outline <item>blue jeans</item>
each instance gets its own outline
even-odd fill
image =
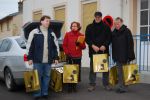
[[[39,78],[41,89],[40,90],[35,92],[34,95],[35,97],[39,97],[48,95],[48,91],[50,78],[51,65],[47,63],[34,63],[34,69],[37,69],[38,70]]]
[[[96,73],[94,73],[93,68],[93,57],[90,57],[90,68],[89,79],[90,83],[89,84],[93,86],[97,85],[96,84]],[[102,73],[102,83],[104,87],[109,85],[109,72],[106,72]]]

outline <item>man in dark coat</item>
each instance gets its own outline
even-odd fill
[[[90,72],[89,76],[90,86],[88,87],[88,91],[92,91],[95,90],[96,80],[96,73],[93,72],[93,54],[101,54],[105,53],[108,54],[109,52],[109,46],[111,39],[111,30],[104,22],[103,24],[102,17],[102,13],[100,12],[95,12],[95,21],[94,19],[93,23],[89,24],[86,29],[85,36],[86,43],[88,44],[89,48],[90,65]],[[103,86],[106,88],[104,89],[110,90],[108,79],[109,73],[107,72],[105,73],[103,73]]]
[[[126,27],[128,26],[123,25],[123,20],[119,17],[118,16],[115,20],[115,28],[112,34],[112,56],[115,63],[116,61],[118,73],[118,83],[116,87],[116,92],[123,93],[121,92],[126,92],[127,90],[127,89],[124,84],[123,77],[123,71],[122,66],[135,59],[134,48],[134,44],[131,31]]]

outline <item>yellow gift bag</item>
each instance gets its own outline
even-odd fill
[[[79,69],[79,65],[77,64],[66,64],[65,66],[64,64],[63,71],[64,69],[63,76],[63,83],[78,83],[78,79]]]
[[[93,56],[93,71],[96,72],[108,72],[108,55],[106,54],[96,54],[94,55]]]
[[[38,74],[37,70],[31,70],[33,71],[28,71],[24,72],[24,79],[26,90],[26,92],[31,92],[40,90],[40,86]]]
[[[111,68],[109,72],[109,81],[110,85],[115,86],[117,83],[117,79],[118,81],[117,77],[118,79],[117,70],[116,66],[115,66]]]
[[[63,67],[59,67],[61,68],[53,68],[51,71],[51,79],[50,86],[55,92],[59,92],[62,91],[63,83],[62,85],[63,71]]]
[[[140,77],[138,69],[138,65],[134,64],[126,64],[128,65],[124,65],[123,68],[124,83],[125,85],[129,85],[137,83],[139,83],[140,79]],[[115,85],[116,85],[118,80],[117,73],[118,73],[117,70],[116,66],[115,66],[111,68],[109,74],[109,83],[114,86]]]
[[[140,79],[139,70],[138,69],[138,65],[134,64],[127,64],[129,65],[125,65],[123,66],[124,78],[125,85],[136,84],[134,83],[139,83]]]

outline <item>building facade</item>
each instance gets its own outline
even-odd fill
[[[9,36],[13,36],[20,35],[22,31],[23,18],[22,15],[22,5],[23,3],[22,2],[18,2],[18,7],[19,11],[15,13],[9,14],[10,15],[3,17],[5,18],[0,19],[0,38],[8,37]]]
[[[118,17],[122,17],[124,19],[124,23],[130,28],[133,34],[133,35],[148,34],[150,33],[150,1],[148,0],[41,0],[24,0],[23,5],[23,23],[25,23],[31,21],[38,21],[42,15],[47,15],[51,16],[51,18],[55,20],[59,20],[64,21],[64,25],[62,31],[62,36],[64,36],[66,31],[69,31],[70,29],[70,24],[72,21],[76,21],[80,22],[82,26],[82,30],[81,30],[84,34],[86,26],[93,21],[94,17],[94,15],[93,17],[95,11],[100,11],[103,13],[103,17],[107,15],[111,15],[114,18]],[[89,66],[89,58],[87,57],[88,53],[88,47],[85,51],[84,49],[82,65],[85,66]]]
[[[103,14],[103,16],[108,15],[110,15],[115,18],[119,16],[122,17],[128,20],[125,20],[125,24],[127,24],[132,30],[135,35],[137,32],[137,21],[138,17],[137,12],[137,7],[139,0],[42,0],[42,3],[41,0],[24,0],[23,13],[23,23],[25,23],[29,21],[35,21],[39,20],[42,15],[47,15],[51,16],[52,19],[64,21],[64,25],[62,31],[62,36],[64,36],[65,32],[70,30],[70,23],[73,21],[77,21],[81,23],[82,27],[82,31],[84,34],[86,26],[93,21],[94,16],[93,16],[95,11],[101,11]],[[88,66],[89,64],[89,59],[87,59],[88,51],[88,47],[84,52],[84,54],[83,58],[87,58],[86,62],[83,61],[83,66]]]

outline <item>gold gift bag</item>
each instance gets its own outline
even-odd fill
[[[62,91],[62,84],[63,86],[62,82],[63,72],[63,67],[59,67],[61,68],[55,68],[51,70],[51,79],[50,86],[52,89],[53,90],[56,92],[58,92]]]
[[[139,83],[140,79],[140,77],[138,69],[138,65],[134,64],[128,64],[123,66],[123,71],[124,81],[125,85],[129,85],[137,83]],[[118,80],[117,73],[118,73],[117,70],[116,66],[115,66],[111,68],[109,74],[109,82],[112,86],[116,85]]]
[[[115,65],[114,67],[110,68],[109,75],[109,84],[113,86],[115,86],[117,83],[117,77],[118,79],[117,73],[117,69]]]
[[[129,65],[125,65],[123,66],[124,78],[125,85],[129,85],[137,83],[139,83],[140,79],[139,70],[138,69],[138,65],[134,64],[127,64]]]
[[[78,83],[78,79],[79,69],[79,65],[75,64],[66,64],[65,66],[64,64],[63,71],[64,69],[63,76],[63,83]]]
[[[59,54],[60,62],[65,62],[66,60],[66,56],[64,52],[65,51],[60,51],[60,56]]]
[[[96,54],[94,55],[93,56],[93,71],[96,72],[108,72],[108,55],[106,54]]]
[[[34,71],[28,71],[24,72],[24,79],[26,90],[26,92],[31,92],[35,91],[40,90],[40,86],[38,74],[37,70],[32,70]]]

